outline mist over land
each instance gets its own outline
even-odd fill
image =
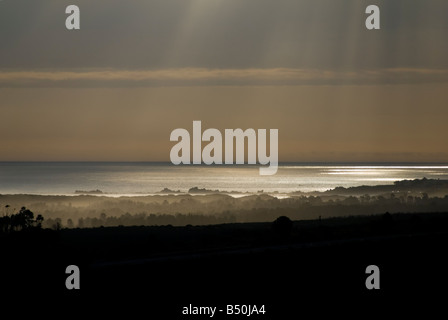
[[[170,225],[176,226],[250,222],[270,222],[281,216],[287,216],[293,220],[305,220],[322,218],[380,214],[384,213],[441,212],[448,211],[448,180],[424,179],[398,181],[391,185],[348,187],[350,188],[339,187],[323,192],[291,192],[286,197],[277,197],[275,193],[269,194],[261,192],[254,194],[242,193],[237,196],[228,193],[194,187],[187,192],[175,192],[164,187],[158,195],[110,197],[102,195],[100,190],[84,191],[91,194],[78,194],[71,196],[17,195],[0,195],[0,204],[9,206],[2,209],[4,215],[14,213],[19,208],[24,206],[36,213],[44,216],[43,227],[50,228],[88,228],[92,227]]]

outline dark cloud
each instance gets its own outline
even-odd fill
[[[81,68],[155,69],[194,67],[209,68],[264,68],[339,69],[343,70],[408,67],[413,68],[448,68],[448,44],[446,37],[448,26],[448,2],[435,0],[421,1],[397,0],[370,1],[358,0],[170,0],[131,0],[127,1],[103,0],[54,1],[50,0],[17,0],[0,2],[0,38],[2,42],[0,53],[0,69]],[[65,6],[76,3],[81,9],[81,31],[65,31]],[[370,4],[380,5],[382,23],[380,31],[367,31],[364,26],[366,7]]]

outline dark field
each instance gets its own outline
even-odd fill
[[[112,307],[120,309],[133,304],[131,310],[145,309],[148,315],[162,314],[162,319],[198,318],[181,314],[182,307],[190,304],[225,308],[227,304],[248,304],[265,305],[266,315],[253,316],[249,319],[298,319],[305,310],[316,312],[329,312],[330,305],[336,307],[335,312],[353,310],[353,306],[369,308],[369,312],[405,308],[409,311],[409,303],[422,308],[428,300],[437,306],[436,300],[445,296],[440,294],[447,284],[448,213],[426,213],[422,214],[389,214],[288,222],[280,219],[275,223],[248,223],[202,226],[114,227],[89,229],[35,230],[23,231],[1,236],[2,260],[2,292],[11,295],[25,293],[43,298],[54,303],[74,303],[80,307],[87,304],[97,308],[99,301],[120,301]],[[69,291],[65,287],[65,267],[73,264],[79,266],[81,273],[81,289]],[[373,264],[381,268],[380,290],[367,290],[365,268]],[[223,319],[229,317],[218,313],[214,318]]]

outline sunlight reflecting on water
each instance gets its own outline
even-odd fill
[[[271,193],[275,192],[282,194],[297,191],[325,191],[339,186],[348,187],[366,185],[391,184],[395,181],[426,178],[443,179],[448,179],[448,166],[432,166],[428,165],[410,166],[393,165],[389,166],[367,166],[345,165],[336,166],[314,165],[280,165],[277,174],[272,176],[259,176],[259,166],[176,166],[168,164],[136,163],[0,163],[0,194],[24,193],[37,194],[74,194],[75,190],[83,190],[87,191],[99,189],[110,196],[155,194],[165,188],[175,191],[187,192],[192,187],[203,189],[240,193],[245,192],[256,193],[261,191]]]

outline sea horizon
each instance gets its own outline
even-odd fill
[[[69,161],[1,161],[0,166],[0,194],[70,195],[76,195],[78,191],[89,193],[97,190],[104,196],[135,196],[159,194],[165,189],[174,192],[185,193],[192,188],[223,192],[236,195],[241,194],[265,193],[283,196],[295,192],[321,192],[340,187],[387,185],[392,184],[396,181],[427,178],[432,179],[448,179],[448,164],[431,162],[289,162],[283,162],[279,164],[278,174],[271,176],[259,176],[258,171],[259,165],[174,165],[168,162]]]
[[[3,164],[36,164],[43,163],[41,164],[50,163],[55,164],[59,163],[64,164],[88,164],[92,163],[113,164],[117,164],[121,163],[128,164],[140,164],[163,165],[169,165],[177,167],[188,166],[220,167],[221,166],[252,166],[259,167],[261,164],[214,164],[208,165],[203,163],[199,164],[179,165],[175,165],[168,161],[122,161],[84,160],[10,160],[6,161],[0,161],[0,165]],[[448,162],[438,161],[285,161],[283,162],[279,161],[278,166],[293,165],[311,165],[316,166],[347,165],[360,166],[364,165],[387,166],[401,165],[405,166],[410,165],[435,165],[448,166]]]

